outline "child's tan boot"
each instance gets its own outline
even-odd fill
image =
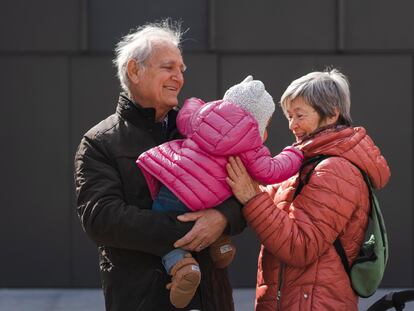
[[[226,267],[232,262],[236,252],[236,248],[234,244],[232,244],[230,237],[227,235],[221,235],[215,242],[211,244],[209,250],[211,259],[216,267],[221,269]]]
[[[199,266],[196,260],[190,254],[186,254],[184,258],[178,261],[172,268],[170,273],[172,276],[172,281],[167,286],[168,289],[170,289],[170,300],[173,305],[177,308],[183,308],[187,306],[193,298],[196,291],[200,283],[201,278],[201,274]]]

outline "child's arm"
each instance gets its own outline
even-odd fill
[[[179,131],[182,135],[186,136],[190,133],[192,132],[191,123],[191,118],[195,111],[197,111],[200,107],[204,105],[206,103],[202,100],[194,97],[185,100],[183,106],[180,110],[178,114],[176,123]]]
[[[272,184],[281,182],[296,174],[302,163],[303,159],[303,155],[301,151],[295,147],[289,146],[283,149],[284,150],[274,157],[272,157],[267,147],[261,146],[260,148],[241,154],[240,156],[252,178],[264,184]]]

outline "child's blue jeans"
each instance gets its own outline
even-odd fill
[[[152,210],[160,212],[175,211],[181,212],[183,213],[191,211],[188,207],[177,198],[166,186],[162,185],[158,194],[156,198],[153,203]],[[168,253],[162,257],[162,262],[164,267],[169,274],[172,267],[188,253],[188,252],[182,249],[178,248]]]

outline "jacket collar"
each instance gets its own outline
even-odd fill
[[[144,127],[149,128],[160,127],[162,126],[161,122],[156,122],[155,119],[156,112],[154,108],[146,108],[142,107],[139,103],[133,102],[125,93],[121,93],[119,97],[118,103],[116,111],[121,117],[131,123],[140,128]],[[167,137],[177,137],[176,122],[176,118],[179,110],[176,106],[168,112],[168,120],[167,124],[168,126],[167,133]]]
[[[304,154],[305,159],[313,157],[322,154],[333,156],[341,157],[349,161],[367,173],[370,178],[374,188],[381,188],[387,183],[390,176],[390,170],[386,161],[381,154],[379,149],[368,135],[365,129],[361,127],[334,126],[321,129],[313,133],[301,142],[298,146]]]
[[[153,125],[155,122],[155,108],[145,108],[129,99],[125,93],[121,93],[119,97],[117,108],[116,110],[119,115],[123,118],[137,126],[142,126],[143,121],[149,125]]]
[[[325,126],[318,128],[318,129],[302,138],[300,141],[293,143],[293,146],[301,146],[305,144],[306,144],[306,142],[311,140],[315,138],[316,137],[323,135],[330,132],[337,132],[349,127],[344,125],[333,124],[331,125]]]

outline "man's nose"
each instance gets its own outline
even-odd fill
[[[183,84],[184,80],[184,78],[183,74],[181,70],[176,70],[174,73],[173,77],[172,78],[177,81],[181,84]]]

